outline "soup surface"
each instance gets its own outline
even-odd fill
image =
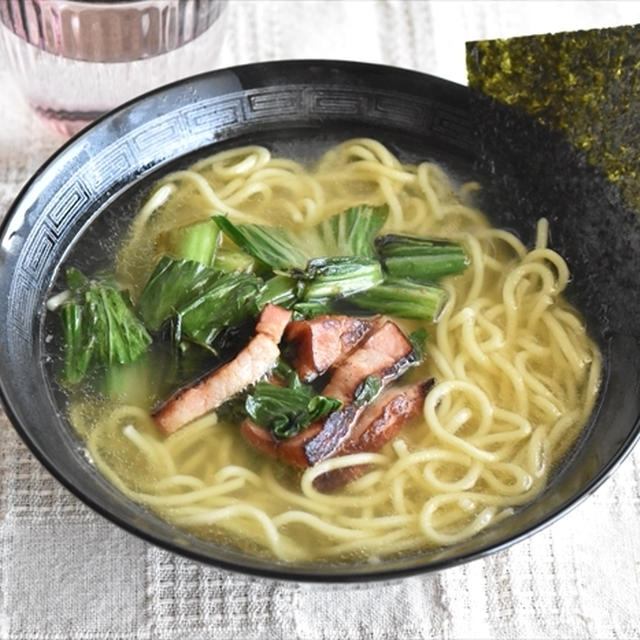
[[[406,166],[375,140],[355,138],[329,150],[311,166],[272,156],[265,147],[245,147],[216,154],[161,179],[141,208],[115,261],[115,276],[120,287],[128,289],[135,304],[175,229],[222,214],[234,223],[279,226],[300,234],[337,213],[358,205],[389,206],[383,232],[451,239],[464,247],[471,263],[462,274],[445,277],[440,284],[449,294],[436,322],[392,318],[406,334],[423,327],[428,333],[423,361],[404,375],[407,382],[435,379],[421,409],[382,450],[328,458],[301,470],[264,455],[247,444],[229,411],[212,411],[167,436],[159,431],[151,413],[170,387],[165,345],[158,339],[137,363],[112,369],[105,380],[84,382],[71,390],[70,418],[99,470],[125,494],[176,525],[202,537],[288,562],[346,562],[377,559],[457,543],[500,521],[542,492],[554,467],[572,446],[593,409],[601,374],[601,357],[578,312],[562,298],[570,275],[563,258],[547,246],[547,223],[540,220],[535,247],[527,248],[514,234],[492,227],[485,216],[471,205],[476,184],[456,185],[439,166],[429,162]],[[315,480],[329,471],[358,465],[365,473],[329,494],[318,489]],[[225,238],[221,251],[233,256],[233,245]]]

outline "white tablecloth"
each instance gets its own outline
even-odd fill
[[[487,558],[431,576],[412,578],[394,584],[335,589],[250,579],[201,566],[144,543],[96,515],[55,482],[32,457],[0,411],[0,639],[143,638],[294,638],[322,639],[378,638],[640,638],[640,449],[621,465],[615,476],[592,497],[559,522],[525,542]],[[230,0],[228,33],[219,66],[277,58],[330,57],[380,62],[412,68],[465,82],[464,41],[640,22],[640,5],[630,2],[475,2],[288,0],[279,2]],[[0,59],[0,216],[4,213],[24,182],[61,142],[30,114]]]

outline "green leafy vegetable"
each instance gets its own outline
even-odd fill
[[[213,266],[222,236],[221,231],[212,219],[208,219],[170,230],[163,239],[169,253],[177,259],[191,260],[207,266]]]
[[[384,278],[379,261],[371,259],[358,257],[337,257],[335,258],[319,258],[310,260],[304,272],[294,274],[301,278],[305,283],[300,296],[302,300],[317,300],[325,298],[341,298],[374,286],[383,282]]]
[[[214,264],[215,269],[228,272],[245,272],[249,273],[254,272],[256,265],[256,261],[253,257],[242,251],[220,248],[217,252]]]
[[[275,367],[271,370],[271,375],[279,380],[287,385],[291,381],[293,376],[297,375],[292,367],[282,358],[278,358]]]
[[[256,316],[259,310],[256,304],[256,299],[262,285],[262,281],[251,274],[235,273],[230,273],[223,275],[206,290],[183,306],[177,308],[177,314],[181,321],[182,334],[197,343],[215,349],[214,343],[220,334],[229,328],[237,326]]]
[[[387,204],[376,207],[365,205],[352,207],[341,213],[332,216],[323,222],[319,224],[315,228],[319,234],[323,244],[322,256],[357,256],[367,258],[375,258],[374,239],[385,224],[388,214]]]
[[[354,396],[354,404],[357,406],[361,406],[370,403],[379,393],[382,386],[381,379],[373,375],[369,375],[365,379],[356,389]]]
[[[433,239],[402,235],[390,234],[376,238],[375,245],[388,273],[395,277],[407,277],[422,283],[429,283],[448,275],[458,274],[465,270],[469,263],[469,259],[462,245],[443,240]]]
[[[426,342],[430,336],[427,331],[423,326],[409,334],[408,339],[412,346],[417,361],[421,361],[424,359]]]
[[[290,378],[289,385],[285,387],[263,382],[257,383],[251,393],[245,399],[245,409],[248,415],[259,425],[271,430],[275,437],[282,439],[293,437],[313,422],[340,408],[342,404],[339,400],[315,394],[312,387],[302,384],[295,372]]]
[[[388,205],[376,207],[361,205],[332,216],[310,230],[293,233],[279,227],[249,224],[234,224],[225,216],[214,216],[215,223],[240,248],[273,270],[304,269],[308,260],[316,257],[355,256],[366,258],[375,258],[373,242],[376,235],[385,223],[388,213]]]
[[[268,280],[263,287],[258,297],[257,302],[258,307],[261,308],[269,303],[288,308],[296,301],[297,297],[298,282],[294,279],[283,275],[276,275]]]
[[[162,324],[173,317],[177,342],[182,336],[216,351],[214,343],[223,331],[241,324],[254,317],[258,312],[256,301],[263,282],[254,275],[245,273],[227,273],[205,267],[199,263],[186,260],[177,261],[167,257],[163,257],[149,279],[138,301],[138,308],[148,327],[153,330],[158,330]]]
[[[70,384],[78,384],[92,367],[108,366],[114,364],[126,364],[135,362],[148,348],[152,339],[143,325],[134,313],[127,298],[113,283],[107,280],[94,279],[90,280],[73,267],[66,271],[67,284],[71,291],[71,299],[62,305],[61,314],[65,342],[64,349],[64,378]]]
[[[334,300],[324,298],[326,299],[314,299],[296,302],[293,306],[293,320],[298,320],[310,318],[324,314],[330,314],[339,312],[338,306]]]
[[[82,272],[77,269],[71,267],[66,270],[65,275],[67,285],[72,293],[80,293],[82,289],[90,284],[90,280]]]
[[[251,224],[243,224],[237,225],[233,223],[225,216],[217,215],[213,219],[219,227],[236,245],[268,267],[274,270],[286,270],[292,268],[304,268],[308,259],[306,253],[299,247],[299,241],[294,235],[279,227],[273,227]]]
[[[146,284],[144,289],[138,301],[137,308],[147,327],[153,331],[157,331],[166,320],[175,315],[178,309],[185,305],[188,301],[197,297],[212,287],[222,274],[207,267],[198,262],[187,260],[176,260],[164,255],[159,262]]]
[[[61,307],[61,314],[64,336],[64,379],[71,384],[75,384],[81,381],[87,373],[93,354],[95,340],[93,338],[87,325],[92,320],[85,320],[85,316],[89,316],[89,312],[85,310],[82,304],[71,303]]]
[[[436,321],[447,299],[447,294],[445,290],[435,285],[427,285],[419,284],[407,279],[389,278],[381,284],[355,294],[349,297],[347,301],[357,307],[380,313],[406,318],[422,320],[430,322]]]

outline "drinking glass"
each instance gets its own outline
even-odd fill
[[[171,81],[212,69],[222,46],[225,30],[226,0],[0,0],[0,46],[14,78],[30,105],[52,127],[65,136],[72,135],[102,113],[139,94]]]

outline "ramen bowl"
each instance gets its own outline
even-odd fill
[[[431,76],[383,66],[333,61],[285,61],[244,66],[200,75],[154,91],[114,110],[70,141],[38,171],[16,199],[3,224],[0,242],[0,325],[0,390],[10,420],[34,454],[61,483],[103,516],[141,538],[189,558],[223,568],[281,579],[334,582],[388,579],[446,568],[500,550],[538,531],[578,504],[602,483],[630,451],[640,432],[640,356],[638,319],[640,312],[640,217],[599,170],[589,166],[561,135],[550,132],[523,115],[460,86]],[[529,246],[535,239],[536,222],[542,215],[549,220],[552,247],[567,259],[573,278],[566,296],[581,312],[603,355],[603,379],[596,405],[585,428],[540,495],[510,517],[467,540],[445,547],[372,562],[300,564],[279,562],[207,541],[177,528],[123,495],[96,470],[65,416],[65,395],[56,383],[49,339],[59,329],[45,307],[65,259],[73,254],[75,264],[90,272],[105,266],[145,194],[160,176],[210,153],[247,144],[265,144],[276,154],[304,159],[315,157],[337,143],[360,135],[383,141],[404,163],[426,158],[439,162],[459,181],[474,180],[483,185],[477,201],[495,226],[511,229]]]

